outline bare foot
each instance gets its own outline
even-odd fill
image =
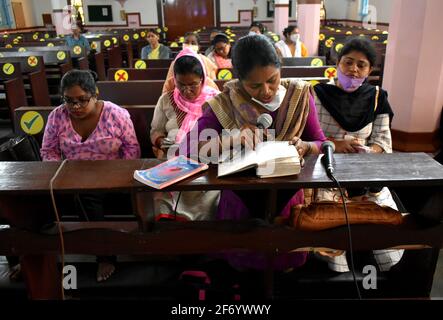
[[[10,268],[9,273],[9,279],[12,281],[20,281],[21,279],[22,274],[21,272],[21,268],[20,264],[18,264]]]
[[[97,277],[97,281],[100,282],[107,280],[114,272],[115,271],[115,267],[114,264],[107,262],[100,262],[99,264],[98,262]]]

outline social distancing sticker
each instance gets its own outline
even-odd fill
[[[233,76],[231,71],[227,69],[223,69],[218,72],[217,77],[220,80],[231,80]]]
[[[122,82],[128,81],[129,80],[129,76],[126,70],[121,69],[116,71],[114,77],[115,81]]]
[[[41,114],[35,111],[28,111],[21,116],[20,123],[21,129],[26,133],[32,135],[38,134],[39,133],[43,130],[44,126],[44,120]]]
[[[13,64],[10,63],[6,63],[4,64],[2,69],[4,74],[9,75],[13,74],[15,70],[15,68]]]
[[[143,60],[137,60],[135,64],[135,68],[138,69],[146,69],[147,67],[147,65],[145,61]]]

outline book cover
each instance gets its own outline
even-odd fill
[[[161,189],[209,168],[207,164],[200,163],[184,156],[177,156],[152,168],[141,170],[134,170],[134,179],[140,182],[157,189]]]

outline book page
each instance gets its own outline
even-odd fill
[[[237,153],[232,160],[227,159],[223,162],[218,164],[218,177],[219,177],[238,172],[251,168],[257,165],[257,156],[256,151],[249,149],[242,149],[242,152]]]
[[[272,160],[282,159],[289,158],[293,158],[298,159],[299,157],[297,150],[294,145],[289,145],[289,141],[266,141],[258,144],[256,149],[257,157],[256,163],[260,165]]]

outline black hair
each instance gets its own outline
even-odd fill
[[[286,37],[296,29],[298,28],[297,25],[291,25],[293,26],[289,26],[283,30],[283,35]]]
[[[61,82],[61,94],[63,95],[64,91],[77,85],[83,90],[88,93],[94,96],[96,95],[96,87],[97,75],[94,71],[88,70],[79,70],[75,69],[70,71],[69,71],[62,77]]]
[[[236,74],[240,80],[245,79],[248,75],[255,67],[260,66],[260,67],[273,66],[280,68],[280,60],[274,47],[270,40],[265,35],[251,35],[240,38],[235,45],[232,51],[232,63]]]
[[[184,38],[188,37],[189,36],[195,36],[197,40],[197,43],[200,43],[200,38],[198,34],[199,33],[191,32],[187,32],[184,34]]]
[[[148,29],[146,36],[150,33],[154,33],[155,34],[160,38],[160,34],[156,29],[152,28]]]
[[[220,34],[217,34],[214,38],[211,43],[214,47],[215,45],[215,44],[219,42],[223,42],[229,44],[229,40],[228,36],[222,33],[218,33]]]
[[[265,28],[263,24],[259,22],[252,22],[251,26],[250,24],[249,30],[253,27],[258,27],[261,33],[264,34],[265,30]]]
[[[191,73],[196,75],[202,78],[204,77],[204,73],[203,68],[200,62],[196,57],[190,56],[185,55],[177,59],[174,64],[174,75],[180,74],[182,75]]]
[[[338,63],[343,56],[348,54],[353,51],[361,52],[365,55],[369,62],[371,67],[375,66],[376,58],[376,51],[374,47],[369,40],[359,37],[348,40],[338,54]]]

